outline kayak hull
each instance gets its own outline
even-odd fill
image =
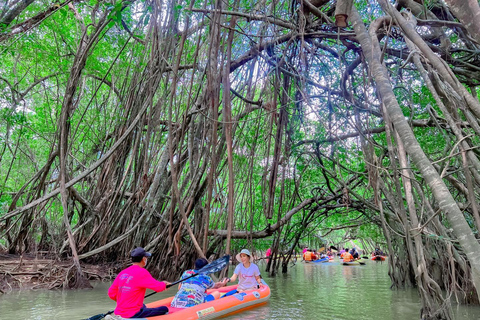
[[[173,297],[171,297],[154,302],[146,304],[147,307],[152,308],[163,306],[169,307],[169,313],[165,315],[143,318],[130,318],[130,320],[134,319],[139,320],[170,320],[174,319],[181,320],[210,319],[214,319],[222,316],[266,303],[270,297],[270,287],[262,280],[264,284],[260,289],[250,290],[243,293],[236,293],[236,294],[200,304],[199,305],[187,308],[175,308],[170,306]],[[237,284],[232,286],[230,286],[208,291],[206,292],[219,291],[225,293],[237,288]],[[116,316],[115,315],[112,319],[122,319]]]
[[[346,266],[364,265],[365,265],[365,261],[364,261],[361,259],[359,260],[347,262],[343,261],[342,264]]]
[[[385,261],[386,257],[384,256],[372,256],[371,260],[378,261]]]

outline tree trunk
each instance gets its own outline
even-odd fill
[[[480,292],[480,261],[477,257],[477,253],[480,252],[480,247],[463,215],[442,179],[422,150],[411,129],[398,103],[392,90],[387,71],[381,63],[380,50],[378,45],[376,32],[369,37],[361,19],[358,14],[356,8],[352,8],[351,20],[358,39],[361,44],[365,56],[377,85],[379,95],[385,106],[391,120],[395,128],[403,142],[406,150],[421,173],[431,190],[439,206],[446,215],[449,222],[472,266],[473,280],[477,289],[477,296]]]

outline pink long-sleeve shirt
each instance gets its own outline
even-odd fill
[[[120,272],[109,289],[108,294],[111,299],[117,302],[117,305],[114,313],[125,318],[129,318],[135,315],[142,308],[145,294],[147,288],[159,292],[166,289],[166,283],[155,280],[147,270],[137,265],[133,265]]]

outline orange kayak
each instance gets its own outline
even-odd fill
[[[149,320],[169,320],[174,319],[183,320],[206,319],[213,319],[219,317],[248,308],[262,304],[267,302],[270,296],[270,287],[262,280],[264,284],[260,289],[250,290],[243,293],[236,293],[236,294],[200,304],[193,307],[185,308],[174,308],[170,306],[170,304],[174,297],[171,297],[147,304],[146,306],[150,308],[165,306],[169,307],[169,313],[165,315],[145,318]],[[236,285],[214,289],[224,293],[236,289],[237,285]],[[211,292],[212,290],[206,291]]]

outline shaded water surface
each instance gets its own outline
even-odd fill
[[[368,261],[366,266],[343,266],[339,263],[310,264],[298,263],[290,269],[288,274],[270,278],[264,276],[272,291],[270,301],[266,304],[223,319],[317,319],[360,320],[419,319],[420,303],[416,289],[402,290],[390,290],[390,280],[387,274],[388,270],[387,264]],[[115,304],[107,297],[108,283],[96,283],[94,290],[64,291],[49,291],[17,292],[0,296],[0,319],[82,319],[114,309]],[[463,307],[455,307],[455,319],[480,319],[480,307]],[[148,302],[164,298],[175,294],[176,290],[172,288],[166,291],[156,294],[146,300]],[[264,265],[260,265],[260,270],[264,269]]]

